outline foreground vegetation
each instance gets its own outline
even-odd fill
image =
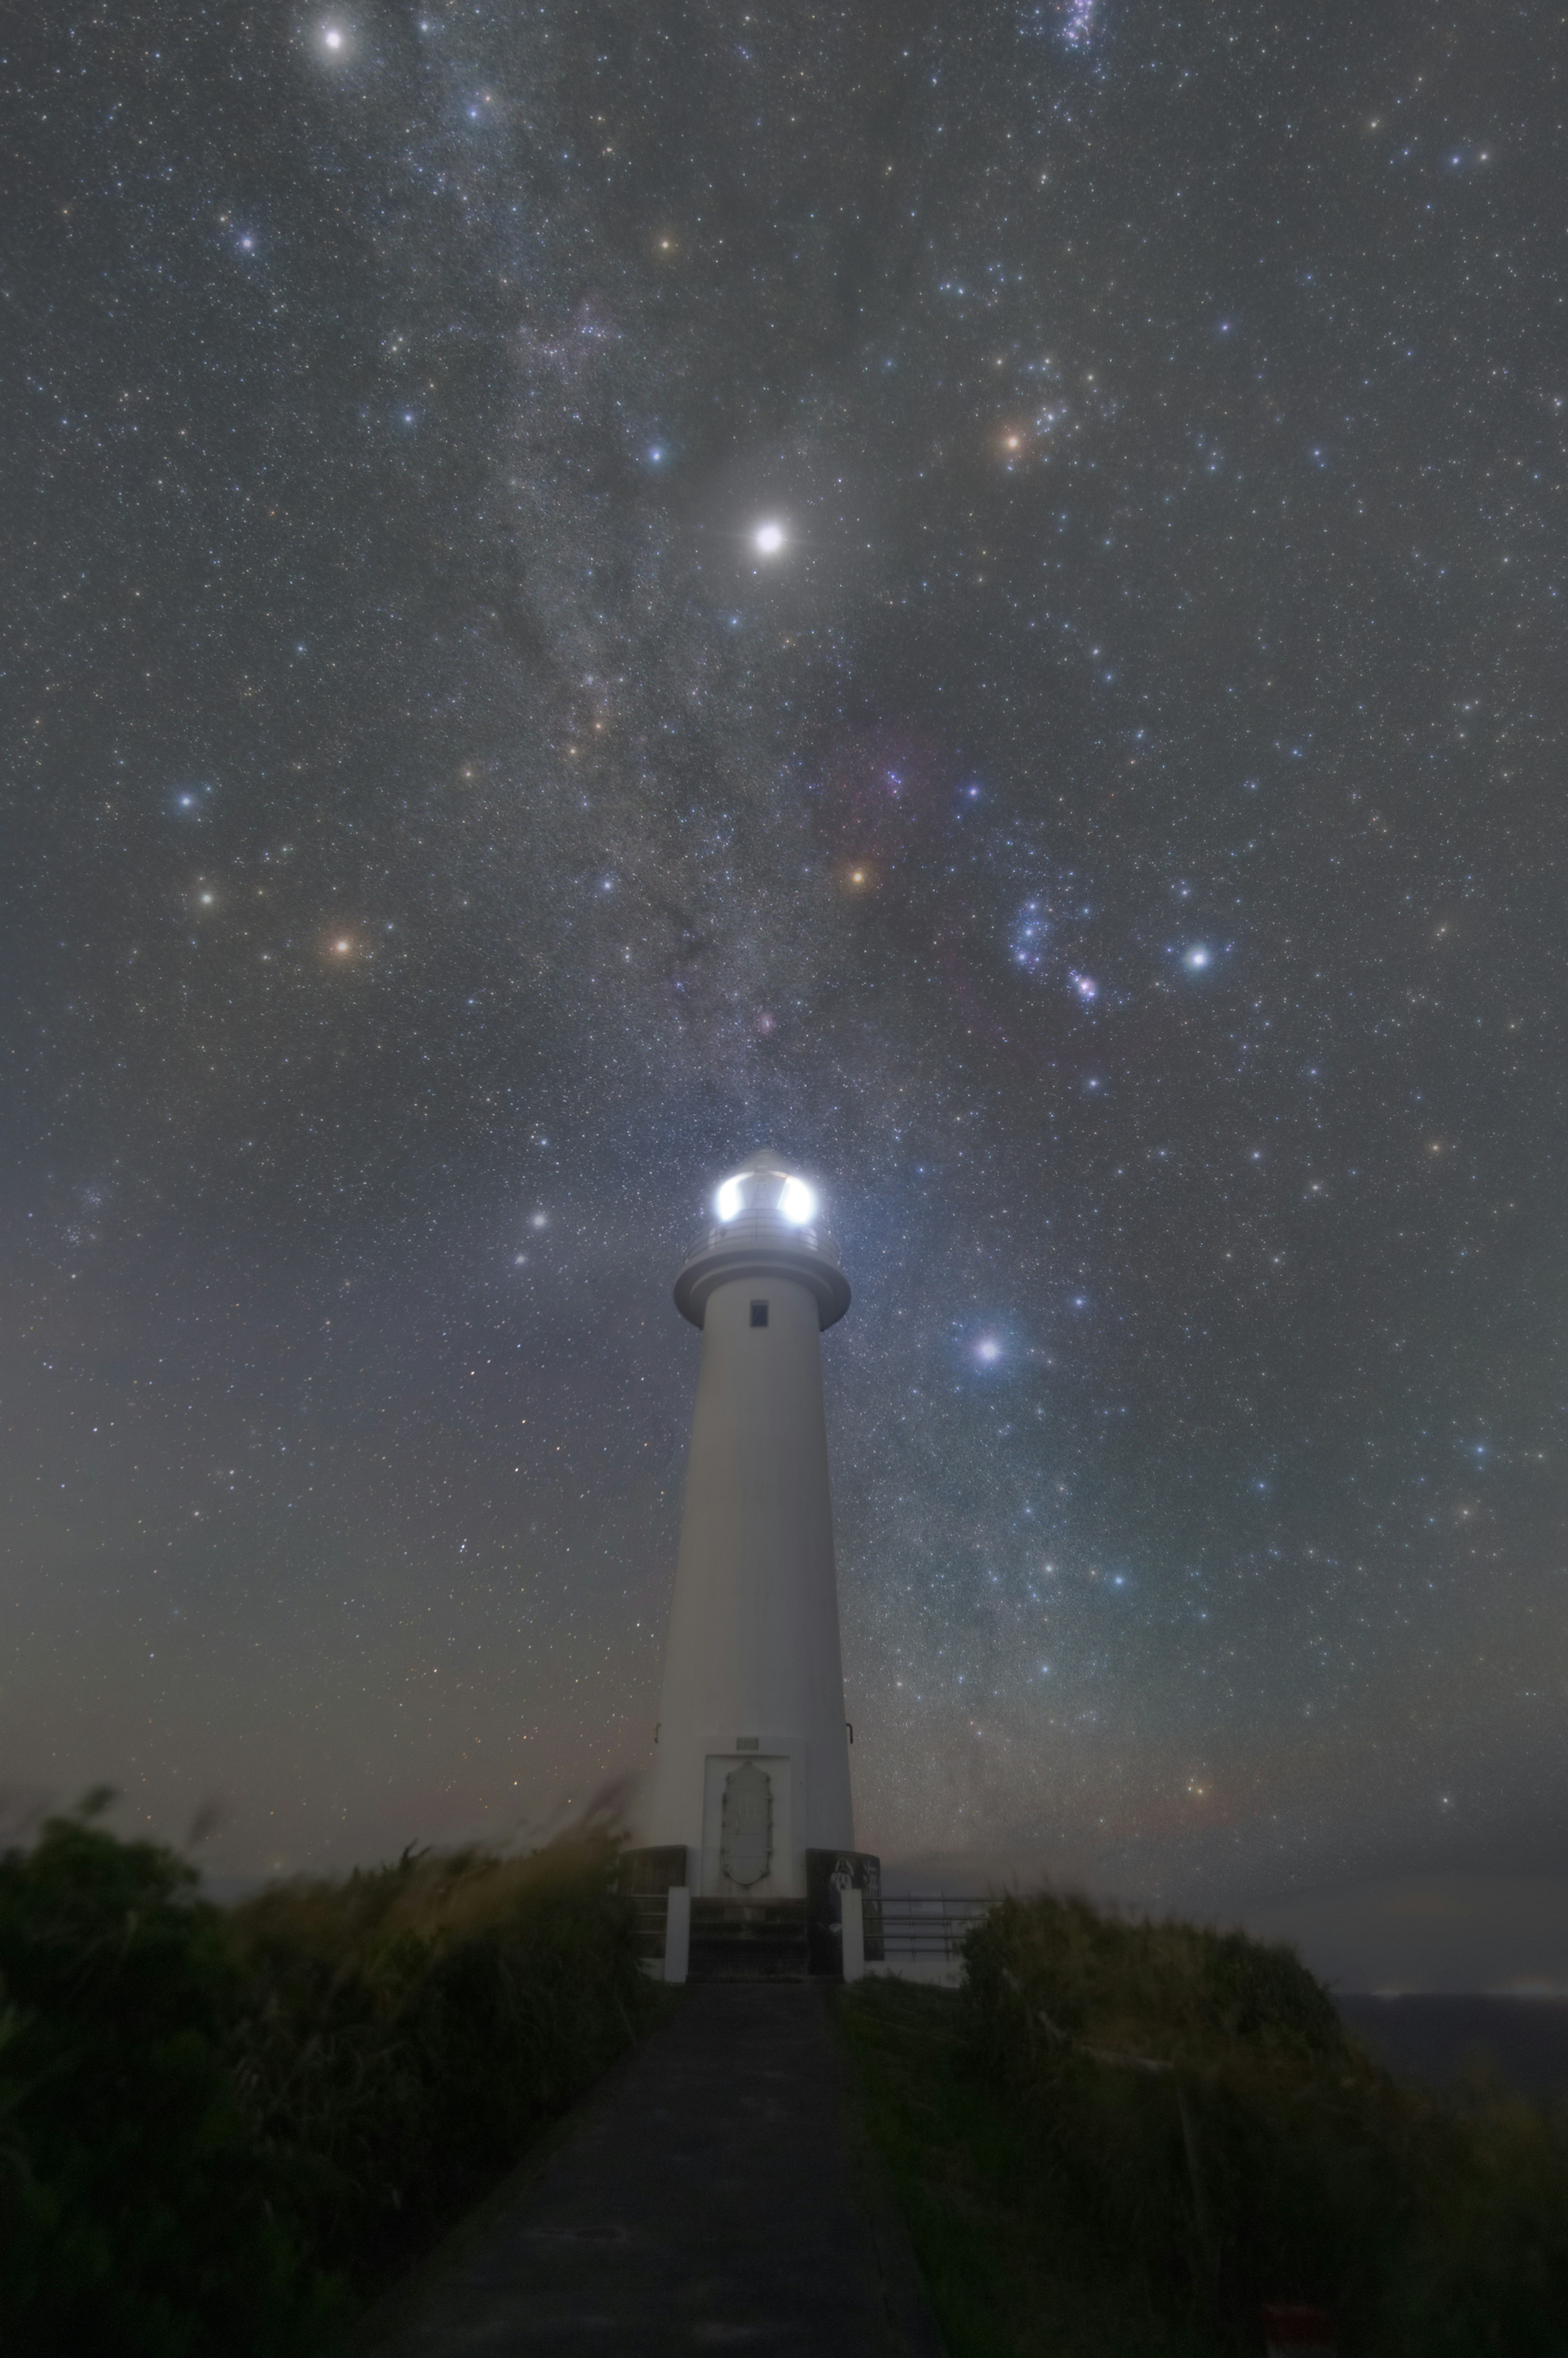
[[[413,1857],[375,1872],[278,1886],[233,1911],[202,1902],[192,1868],[167,1848],[119,1840],[82,1819],[53,1820],[29,1849],[0,1856],[0,2347],[41,2358],[297,2358],[332,2343],[366,2299],[470,2205],[634,2038],[657,1997],[635,1963],[628,1909],[614,1892],[614,1845],[595,1836],[511,1859],[479,1851]]]
[[[1288,1950],[1177,1924],[1130,1923],[1069,1898],[1004,1899],[967,1939],[966,1985],[958,1994],[879,1980],[844,1996],[839,2011],[877,2138],[898,2188],[954,2358],[1199,2358],[1262,2351],[1262,2302],[1326,2309],[1344,2358],[1543,2358],[1568,2346],[1568,2121],[1494,2093],[1451,2104],[1394,2083],[1346,2033],[1327,1995]]]

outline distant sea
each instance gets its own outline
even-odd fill
[[[1340,1995],[1336,2001],[1346,2026],[1395,2075],[1450,2092],[1478,2061],[1519,2093],[1542,2103],[1568,2096],[1568,1998],[1433,1995]]]

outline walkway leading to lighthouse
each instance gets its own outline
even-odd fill
[[[497,2207],[407,2295],[397,2320],[365,2346],[374,2358],[534,2358],[535,2353],[635,2353],[637,2358],[753,2351],[762,2358],[941,2358],[942,2345],[906,2242],[856,2132],[819,1984],[713,1983],[695,1986],[612,2083],[589,2101],[546,2168]]]

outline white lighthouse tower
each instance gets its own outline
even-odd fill
[[[691,1897],[694,1970],[707,1927],[709,1948],[727,1927],[767,1925],[781,1937],[795,1923],[803,1971],[809,1919],[815,1969],[834,1971],[832,1942],[845,1889],[862,1890],[870,1952],[881,1930],[876,1862],[855,1854],[819,1336],[848,1310],[851,1293],[812,1189],[772,1153],[756,1152],[716,1191],[712,1223],[687,1257],[674,1288],[676,1306],[703,1334],[680,1544],[667,1640],[654,1777],[641,1887],[684,1885]]]

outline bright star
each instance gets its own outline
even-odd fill
[[[984,1364],[989,1365],[997,1361],[1001,1355],[1001,1345],[997,1339],[989,1336],[983,1338],[977,1344],[975,1357]]]
[[[1199,944],[1190,947],[1184,955],[1184,963],[1189,969],[1201,970],[1207,968],[1211,964],[1212,953],[1206,946]]]
[[[759,554],[765,556],[777,555],[784,546],[785,536],[783,525],[775,521],[768,521],[758,526],[753,534],[753,543]]]

